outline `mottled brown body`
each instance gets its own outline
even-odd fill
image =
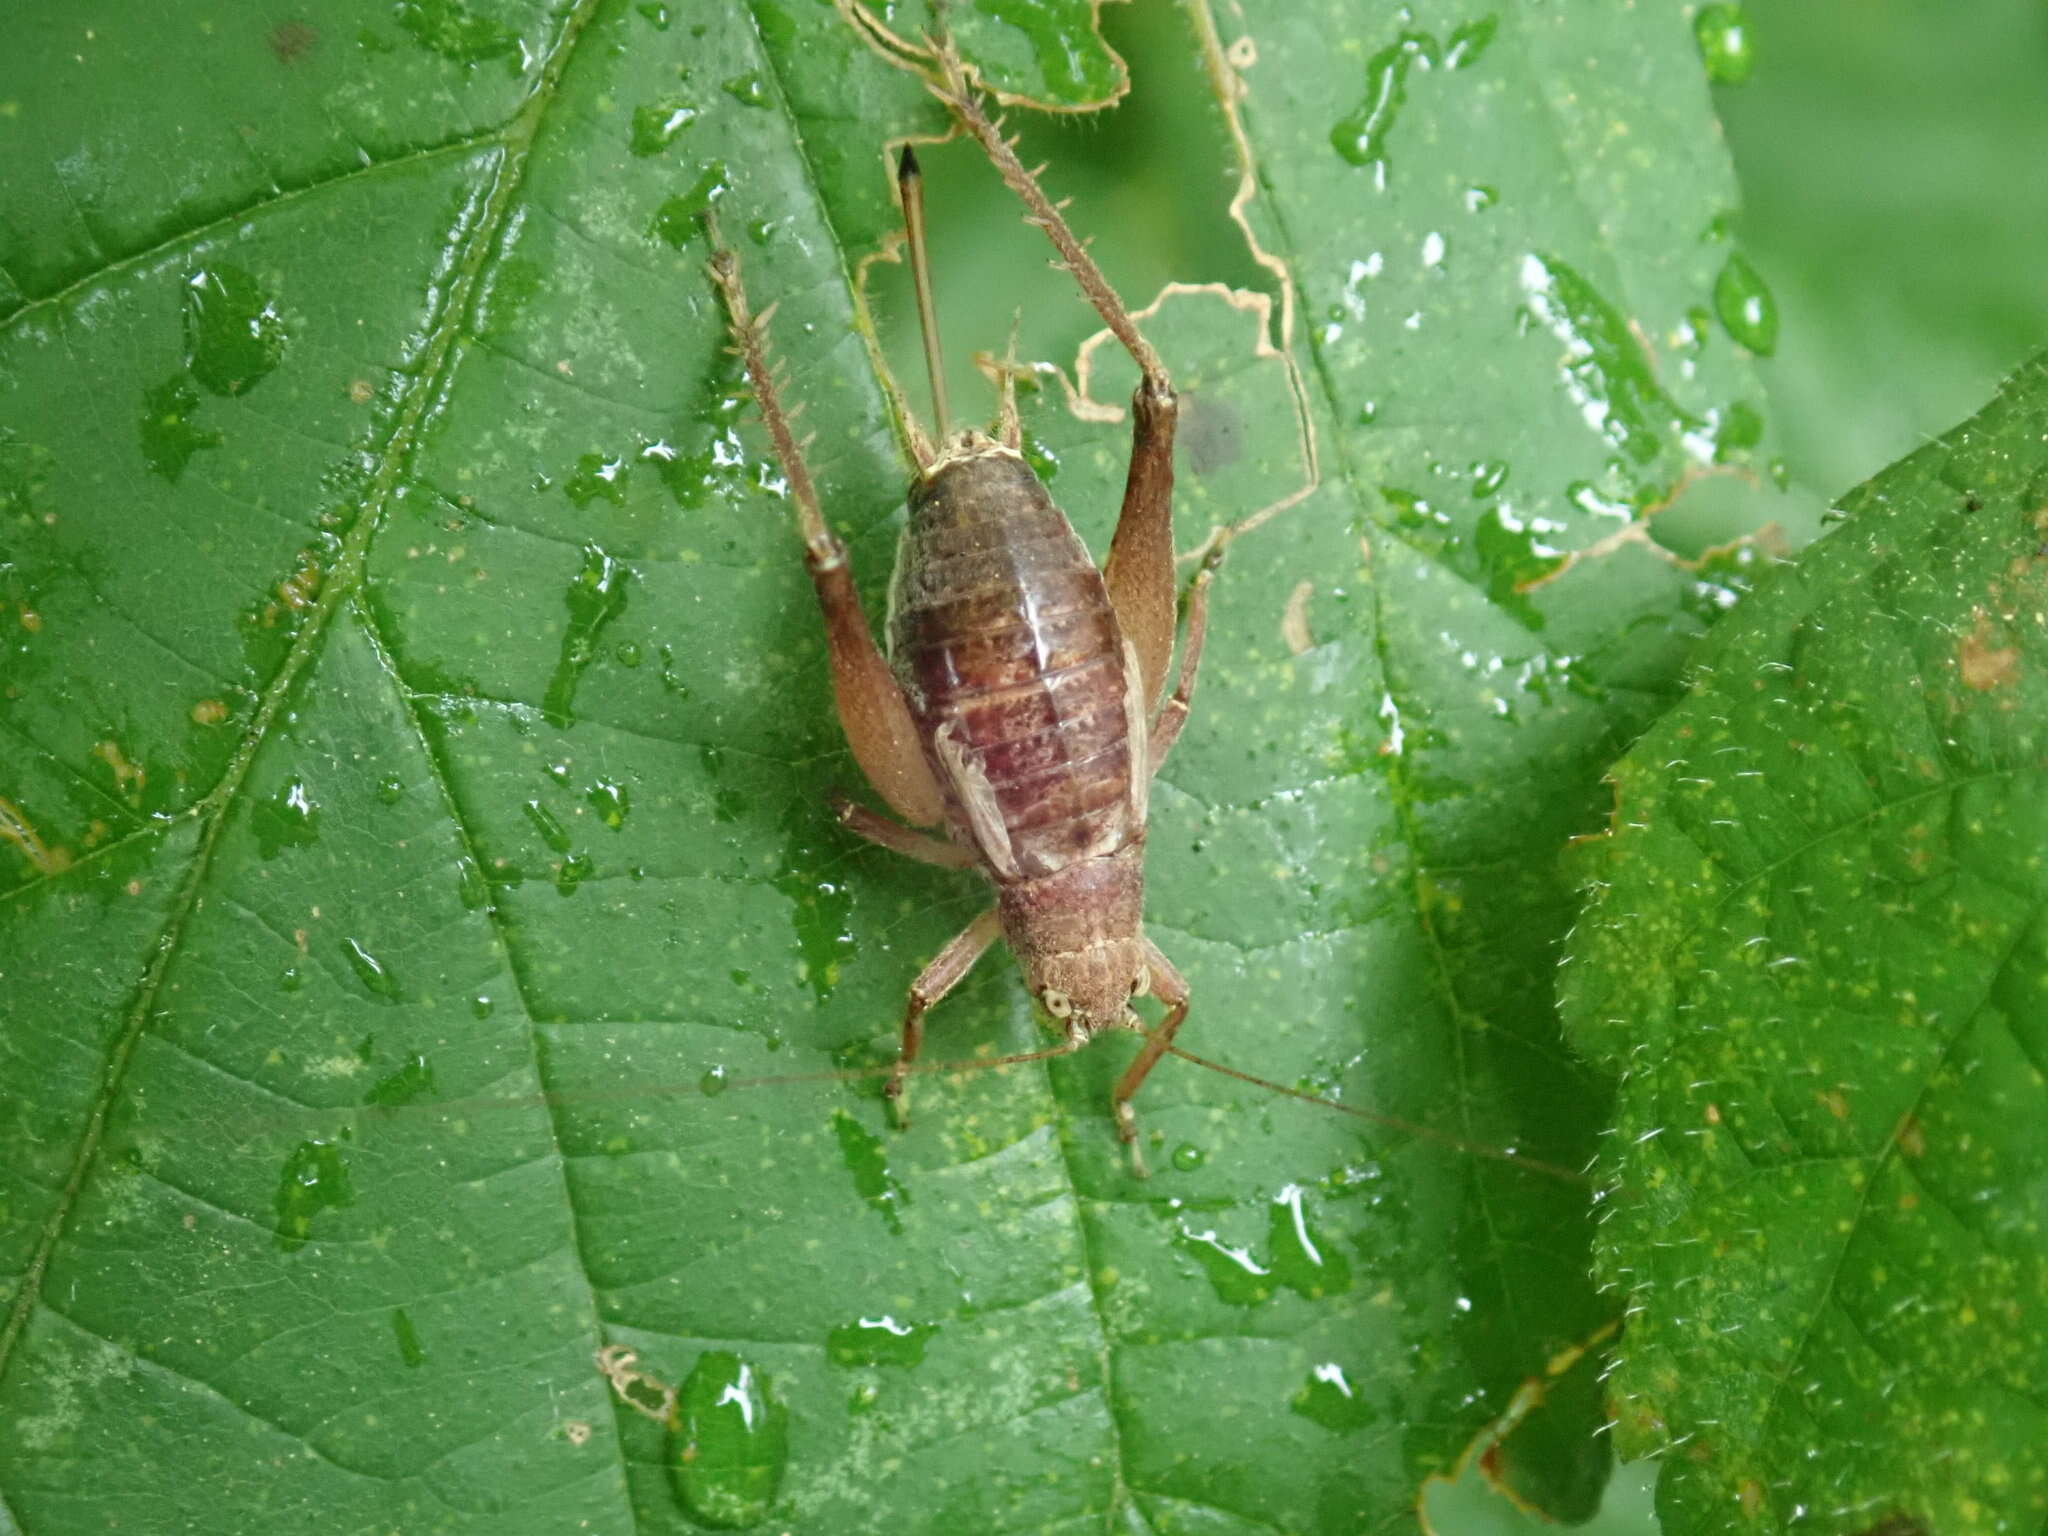
[[[863,617],[844,546],[828,528],[766,359],[763,318],[752,315],[732,252],[716,248],[711,266],[799,516],[809,570],[824,618],[837,708],[856,761],[902,823],[843,802],[842,822],[871,841],[927,863],[976,868],[995,886],[996,902],[943,949],[912,984],[890,1096],[901,1111],[906,1075],[921,1049],[924,1013],[953,987],[1000,933],[1071,1050],[1106,1028],[1144,1029],[1130,1001],[1149,992],[1167,1008],[1113,1092],[1117,1128],[1141,1173],[1129,1100],[1170,1043],[1189,1006],[1188,986],[1143,932],[1143,857],[1149,784],[1185,722],[1200,655],[1214,550],[1190,588],[1178,684],[1163,702],[1177,625],[1170,490],[1177,401],[1159,359],[1058,213],[977,104],[956,55],[939,43],[933,90],[977,139],[1139,367],[1129,476],[1107,564],[1100,570],[1023,457],[1010,371],[994,433],[949,433],[922,232],[921,176],[907,147],[898,171],[938,425],[935,442],[924,435],[883,374],[916,467],[891,594],[886,660]],[[943,825],[944,842],[912,829]]]
[[[948,830],[978,861],[995,885],[1003,934],[1028,971],[1058,968],[1065,984],[1045,982],[1068,1000],[1068,1029],[1085,1033],[1118,1023],[1144,964],[1137,951],[1143,904],[1142,854],[1148,765],[1143,684],[1100,571],[1021,454],[969,433],[957,448],[914,481],[892,589],[889,626],[893,665],[946,799]]]

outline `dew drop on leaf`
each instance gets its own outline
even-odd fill
[[[1714,306],[1723,326],[1734,340],[1758,356],[1770,356],[1775,351],[1779,321],[1774,298],[1758,272],[1740,253],[1731,253],[1715,283]]]
[[[266,377],[280,361],[289,335],[274,299],[250,272],[228,263],[209,263],[187,275],[183,291],[184,363],[192,378],[213,394],[228,396],[242,394]]]
[[[1746,16],[1740,4],[1716,3],[1703,6],[1694,18],[1694,31],[1708,79],[1715,84],[1732,85],[1746,82],[1752,73],[1754,58]]]
[[[689,1517],[715,1529],[740,1529],[764,1521],[772,1507],[789,1459],[788,1410],[774,1395],[772,1380],[730,1351],[714,1350],[701,1355],[678,1393],[668,1460],[679,1500]]]
[[[355,938],[345,938],[341,945],[343,954],[362,985],[374,995],[388,1002],[398,1002],[400,992],[396,979],[382,962],[373,955]]]
[[[312,1221],[320,1211],[353,1203],[354,1195],[341,1145],[333,1141],[315,1138],[299,1142],[285,1162],[276,1198],[277,1216],[276,1248],[284,1252],[295,1252],[308,1242]]]
[[[827,1356],[834,1364],[846,1367],[887,1365],[901,1367],[915,1366],[923,1361],[929,1339],[937,1330],[937,1324],[901,1322],[889,1315],[871,1318],[865,1317],[834,1327],[827,1337]]]

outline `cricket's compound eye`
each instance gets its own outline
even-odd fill
[[[1147,995],[1150,989],[1151,980],[1148,967],[1140,966],[1132,982],[1130,996],[1134,998]]]
[[[1067,1019],[1072,1013],[1072,1001],[1068,994],[1058,988],[1048,987],[1041,993],[1041,998],[1049,1014],[1056,1019]]]

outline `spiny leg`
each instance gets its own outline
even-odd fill
[[[922,863],[944,867],[967,868],[975,866],[976,857],[973,852],[947,840],[933,837],[891,821],[868,808],[836,794],[831,803],[834,814],[843,826],[867,841]]]
[[[1188,1011],[1191,992],[1184,978],[1149,938],[1141,939],[1150,992],[1168,1007],[1159,1028],[1148,1032],[1139,1053],[1117,1083],[1112,1093],[1112,1106],[1118,1137],[1129,1148],[1132,1170],[1136,1177],[1149,1177],[1138,1141],[1136,1117],[1129,1103],[1159,1059],[1165,1054]]]
[[[1133,446],[1123,504],[1103,575],[1121,628],[1138,652],[1148,707],[1156,705],[1166,682],[1175,625],[1174,559],[1171,508],[1177,402],[1164,365],[1086,249],[983,108],[950,41],[941,39],[934,48],[944,82],[932,87],[982,147],[999,174],[1026,205],[1028,221],[1042,229],[1104,323],[1137,363],[1142,377],[1133,398]]]
[[[945,802],[924,755],[907,704],[867,624],[851,574],[846,547],[826,526],[809,471],[778,398],[767,356],[766,328],[774,307],[756,316],[750,309],[734,253],[718,243],[715,225],[710,270],[728,310],[736,350],[743,359],[756,400],[797,509],[806,562],[824,618],[837,710],[852,753],[873,786],[895,812],[916,825],[933,825],[942,820]]]
[[[1153,721],[1148,742],[1148,770],[1155,775],[1181,733],[1187,719],[1205,642],[1208,593],[1214,570],[1220,563],[1225,543],[1219,538],[1203,561],[1189,588],[1186,610],[1186,630],[1175,692],[1165,701]]]
[[[907,1130],[908,1124],[906,1077],[922,1046],[924,1013],[948,994],[990,946],[1001,931],[999,912],[991,907],[948,943],[911,985],[902,1030],[901,1052],[885,1088],[885,1097],[893,1107],[898,1128]]]

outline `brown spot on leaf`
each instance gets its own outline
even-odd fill
[[[190,717],[195,723],[206,726],[219,724],[227,718],[228,710],[225,704],[217,699],[208,698],[200,701],[193,706],[190,712]]]
[[[1959,674],[1966,687],[1981,692],[1989,692],[2012,680],[2018,669],[2019,653],[2017,647],[1996,645],[1998,637],[1989,615],[1981,608],[1975,611],[1975,624],[1962,640],[1958,655]]]
[[[46,845],[18,807],[4,799],[0,799],[0,839],[14,845],[41,874],[48,875],[59,873],[72,862],[71,855],[65,848]]]
[[[315,27],[302,19],[291,19],[279,23],[271,30],[266,39],[267,45],[278,62],[288,66],[296,62],[312,50],[318,42],[319,34]]]
[[[1923,1156],[1926,1150],[1925,1133],[1920,1123],[1914,1116],[1908,1114],[1901,1117],[1894,1134],[1895,1143],[1904,1156],[1915,1159]]]

